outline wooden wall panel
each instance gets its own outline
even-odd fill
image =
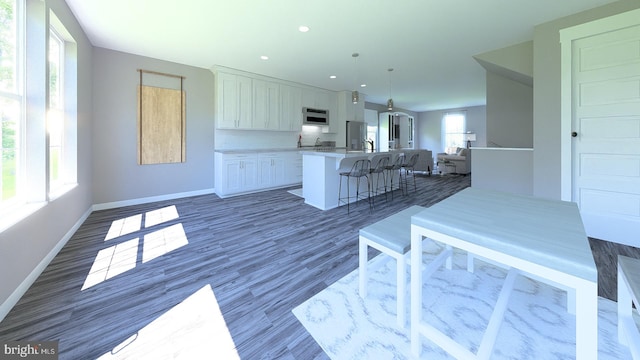
[[[142,85],[138,87],[138,164],[147,164],[186,162],[186,116],[185,111],[186,97],[184,91]]]

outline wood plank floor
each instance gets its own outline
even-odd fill
[[[349,216],[344,207],[323,212],[305,204],[302,200],[283,189],[225,199],[208,195],[93,212],[18,303],[0,324],[0,340],[59,340],[60,359],[89,359],[113,352],[114,348],[174,308],[204,287],[211,287],[239,355],[244,359],[325,359],[324,353],[291,313],[293,308],[358,267],[357,242],[359,229],[412,205],[429,206],[469,186],[471,178],[462,176],[419,176],[418,191],[402,197],[398,191],[393,200],[378,196],[372,213],[364,203],[353,207]],[[167,228],[183,229],[187,244],[173,247],[156,234]],[[592,250],[604,253],[595,257],[610,263],[612,250],[605,241],[591,240]],[[154,217],[152,211],[174,206],[179,217],[173,219],[169,210],[160,217],[163,222],[145,227]],[[93,265],[98,255],[111,258],[110,266]],[[117,223],[120,236],[112,235]],[[174,334],[186,329],[171,329]]]
[[[616,301],[617,299],[617,259],[619,255],[640,259],[640,248],[628,246],[592,238],[589,238],[590,244],[598,270],[598,292],[600,296]],[[638,236],[635,234],[630,234],[630,236]]]

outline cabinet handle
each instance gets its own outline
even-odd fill
[[[576,136],[577,138],[578,133],[574,131],[571,133],[571,136],[575,138]]]

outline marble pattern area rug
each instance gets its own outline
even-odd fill
[[[364,300],[359,296],[357,269],[292,310],[294,314],[331,359],[411,359],[409,323],[404,329],[396,326],[396,310],[395,261],[385,255],[378,255],[369,262],[368,296]],[[575,317],[566,311],[566,292],[523,276],[518,276],[492,354],[491,359],[575,359]],[[474,273],[466,272],[466,253],[455,251],[453,270],[441,268],[424,283],[423,319],[471,351],[476,353],[507,273],[504,269],[476,259]],[[593,359],[632,359],[629,350],[617,342],[617,326],[616,303],[608,299],[598,298],[599,311],[598,324],[599,330],[598,353]],[[423,336],[421,359],[451,359],[452,357]],[[439,245],[425,243],[424,262],[430,261],[440,250]],[[406,309],[410,309],[408,295]]]
[[[302,188],[295,188],[297,189],[288,190],[288,193],[292,194],[299,197],[303,197],[302,192]]]

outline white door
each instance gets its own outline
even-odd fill
[[[605,32],[574,40],[572,48],[572,166],[572,198],[579,206],[587,234],[591,237],[640,247],[640,16],[635,25]]]

